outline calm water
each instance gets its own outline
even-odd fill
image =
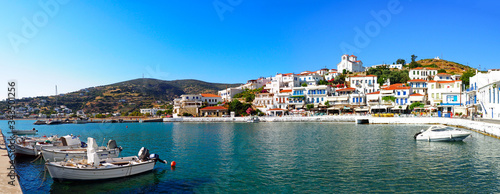
[[[352,192],[445,192],[453,193],[474,192],[488,193],[500,191],[500,140],[474,133],[463,142],[415,142],[412,135],[427,126],[407,125],[357,125],[349,123],[150,123],[61,125],[53,126],[32,126],[33,121],[18,121],[15,126],[20,129],[29,129],[36,127],[40,134],[80,134],[82,140],[89,136],[94,137],[100,145],[103,140],[116,139],[118,144],[124,148],[122,156],[135,155],[143,145],[167,161],[174,160],[178,163],[176,169],[158,162],[153,172],[122,179],[87,183],[75,182],[54,182],[47,173],[47,180],[42,182],[44,175],[44,167],[41,161],[30,163],[33,158],[18,161],[17,168],[21,176],[22,188],[24,192],[31,193],[109,192],[113,193],[184,192],[212,193],[217,192],[324,192],[329,193]],[[7,121],[0,121],[0,128],[7,129]]]

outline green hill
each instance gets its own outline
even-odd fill
[[[211,83],[190,79],[169,81],[145,78],[146,79],[136,79],[113,84],[88,88],[62,95],[57,95],[57,105],[64,105],[74,111],[83,109],[85,113],[128,112],[137,111],[141,108],[166,107],[173,99],[178,97],[183,94],[195,94],[206,93],[217,94],[217,91],[230,87],[235,87],[242,84],[233,84]],[[18,100],[18,106],[30,105],[32,107],[38,107],[45,111],[53,110],[56,105],[56,96],[26,98]],[[6,107],[5,102],[0,102],[0,110],[5,111]]]

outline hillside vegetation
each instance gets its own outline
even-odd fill
[[[164,81],[166,80],[149,79],[136,79],[113,84],[88,88],[62,95],[57,95],[57,106],[64,105],[74,111],[83,110],[87,113],[110,113],[119,112],[123,113],[137,111],[141,108],[165,108],[173,99],[178,97],[183,94],[195,94],[206,93],[217,94],[218,91],[226,88],[238,86],[242,84],[230,84],[210,83],[192,79],[184,80]],[[48,113],[54,110],[56,106],[56,96],[46,96],[44,97],[26,98],[17,100],[17,106],[22,106],[29,105],[32,107],[40,107],[42,112]],[[0,102],[0,109],[3,113],[7,107],[5,102]]]

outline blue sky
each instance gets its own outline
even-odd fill
[[[7,87],[7,80],[16,80],[18,84],[18,97],[51,95],[55,93],[54,86],[58,85],[59,94],[94,86],[105,85],[142,77],[156,78],[164,80],[193,79],[219,83],[243,83],[250,79],[271,76],[277,73],[297,73],[307,70],[311,71],[326,67],[335,68],[342,54],[355,54],[366,66],[395,62],[399,57],[409,61],[412,54],[418,55],[418,59],[439,57],[483,69],[500,68],[500,63],[496,56],[499,52],[500,35],[500,1],[427,1],[423,0],[337,1],[298,1],[218,0],[196,1],[151,1],[146,3],[135,1],[107,1],[43,0],[39,1],[12,0],[0,2],[0,80]],[[0,96],[7,96],[6,90],[0,90]],[[372,13],[380,14],[381,22]]]

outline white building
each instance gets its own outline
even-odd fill
[[[275,94],[275,108],[284,109],[288,109],[289,107],[288,108],[289,97],[291,96],[292,92],[291,88],[290,90],[281,90],[279,93]]]
[[[342,73],[344,69],[350,72],[361,72],[365,71],[365,67],[364,69],[363,64],[360,60],[358,60],[356,56],[352,55],[350,55],[350,56],[346,54],[341,56],[341,62],[337,64],[337,68],[338,72]]]
[[[140,109],[140,112],[143,114],[149,114],[153,116],[154,116],[158,115],[156,113],[159,111],[164,111],[167,109],[162,109],[152,108],[150,109]]]
[[[427,96],[427,81],[422,79],[416,79],[412,80],[409,80],[408,83],[411,88],[412,86],[413,93],[417,93],[425,96],[426,94]]]
[[[340,75],[336,69],[330,69],[330,71],[325,75],[323,76],[325,76],[325,80],[327,81],[331,81],[335,79],[338,75]]]
[[[468,107],[476,107],[477,112],[483,114],[483,118],[500,119],[500,69],[492,69],[485,73],[477,72],[476,75],[470,78],[470,86],[467,92],[467,103]]]
[[[218,91],[218,96],[220,96],[221,97],[223,101],[225,101],[229,102],[233,100],[234,95],[235,95],[239,93],[243,92],[243,89],[242,89],[238,87],[234,88],[229,88],[222,90]]]
[[[453,81],[439,81],[433,80],[428,82],[428,99],[431,105],[434,106],[443,107],[443,112],[454,112],[453,108],[456,106],[461,106],[465,99],[462,99],[461,94],[461,88],[462,82],[461,80]]]
[[[323,76],[320,75],[316,73],[312,72],[304,72],[300,74],[299,73],[298,78],[301,84],[305,83],[309,86],[313,86],[317,85],[320,80],[324,80]]]
[[[346,78],[348,79],[345,80],[349,82],[351,87],[355,88],[358,93],[364,94],[379,91],[379,85],[377,82],[378,78],[374,75],[368,75],[364,76],[360,75],[356,75],[358,76],[353,76]]]
[[[432,77],[437,74],[437,69],[433,68],[423,67],[416,67],[418,68],[411,69],[409,72],[409,76],[411,80],[415,79],[419,79],[428,80],[426,81],[432,80]]]
[[[222,97],[218,95],[212,94],[200,94],[201,96],[201,101],[208,104],[209,106],[213,106],[219,104],[217,103],[222,102]]]

